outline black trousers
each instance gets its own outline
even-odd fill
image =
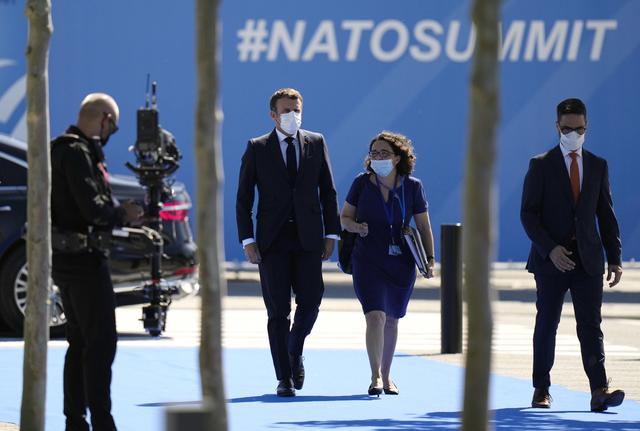
[[[576,322],[576,330],[580,345],[583,366],[589,381],[591,390],[607,386],[603,340],[603,334],[600,327],[603,289],[603,279],[601,275],[591,276],[578,266],[572,271],[557,275],[548,275],[536,274],[537,299],[536,304],[537,311],[533,341],[533,386],[537,388],[545,388],[550,386],[550,372],[554,362],[556,335],[566,291],[570,291],[573,304]]]
[[[115,357],[117,340],[115,316],[115,298],[111,281],[108,258],[97,254],[67,255],[53,255],[53,278],[60,290],[67,320],[67,339],[69,346],[65,357],[64,374],[64,413],[66,417],[66,431],[90,430],[85,416],[88,407],[91,414],[91,424],[94,431],[116,429],[111,412],[110,384],[112,375],[111,368]]]
[[[310,333],[317,318],[324,289],[322,274],[322,250],[306,251],[302,249],[294,222],[286,222],[271,247],[265,252],[259,265],[262,293],[268,316],[267,328],[271,353],[276,374],[278,380],[291,377],[289,355],[298,356],[302,354],[305,338]],[[291,291],[295,294],[296,309],[292,326],[290,322],[291,302]]]

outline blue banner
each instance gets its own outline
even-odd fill
[[[240,159],[248,139],[273,129],[267,101],[275,89],[295,86],[304,95],[303,128],[324,133],[329,147],[341,205],[354,176],[360,171],[369,140],[383,128],[404,133],[413,140],[418,158],[415,173],[425,184],[436,240],[442,223],[461,222],[463,170],[468,131],[469,79],[476,33],[470,21],[469,1],[404,0],[395,2],[373,2],[364,0],[315,2],[246,0],[224,2],[220,10],[223,25],[221,97],[223,113],[225,251],[228,260],[243,259],[235,228],[235,196]],[[624,260],[640,258],[640,201],[633,190],[640,181],[640,170],[634,166],[640,158],[640,148],[633,144],[632,126],[639,117],[640,33],[635,25],[640,18],[640,3],[632,0],[567,0],[562,2],[543,0],[535,2],[504,1],[501,22],[501,122],[498,135],[497,200],[498,260],[525,261],[530,244],[518,220],[523,178],[530,158],[557,145],[555,105],[566,97],[579,97],[587,103],[589,121],[585,147],[608,160],[614,203],[621,228]],[[193,160],[194,111],[196,95],[194,5],[166,0],[150,2],[114,0],[108,4],[79,0],[54,2],[50,62],[51,129],[54,136],[75,120],[79,103],[87,92],[104,91],[114,95],[121,108],[121,130],[106,147],[111,171],[125,173],[124,162],[133,158],[127,149],[135,140],[135,110],[144,103],[146,73],[158,82],[161,125],[174,133],[185,156],[178,176],[195,196]],[[0,1],[0,133],[25,138],[25,52],[27,28],[22,2]]]

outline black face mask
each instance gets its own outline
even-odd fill
[[[104,139],[100,139],[100,142],[102,147],[106,146],[108,142],[111,135],[109,135]]]
[[[102,147],[106,146],[108,142],[111,135],[112,134],[107,135],[107,137],[106,138],[102,138],[104,129],[103,128],[102,124],[101,123],[99,137],[98,141],[99,141]]]
[[[103,148],[106,142],[99,138],[94,138],[89,141],[91,145],[90,146],[91,151],[93,155],[97,160],[99,162],[104,162],[105,158],[104,155]]]

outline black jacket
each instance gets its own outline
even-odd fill
[[[88,138],[76,126],[71,126],[64,134],[54,139],[51,144],[52,185],[51,196],[51,207],[52,225],[62,231],[87,233],[89,226],[98,230],[109,230],[115,226],[122,224],[125,214],[124,209],[115,205],[110,186],[105,176],[106,167],[100,142]]]
[[[549,254],[555,246],[560,245],[567,247],[575,236],[582,265],[587,273],[595,276],[603,273],[604,267],[603,246],[609,264],[619,265],[621,260],[621,245],[619,229],[614,211],[609,183],[607,161],[584,149],[582,150],[583,164],[583,176],[582,187],[577,204],[573,200],[569,177],[560,147],[556,147],[545,153],[532,158],[524,183],[521,206],[521,221],[527,234],[532,242],[527,267],[530,272],[550,274],[559,273],[549,258]]]
[[[322,250],[324,236],[328,234],[338,235],[340,231],[338,210],[337,195],[332,175],[328,152],[323,135],[305,130],[299,130],[299,141],[301,145],[300,161],[296,181],[293,186],[289,184],[286,166],[282,156],[275,128],[271,133],[250,140],[243,156],[240,170],[236,204],[236,215],[239,240],[255,237],[260,251],[264,252],[272,243],[284,223],[288,220],[293,205],[299,237],[302,247],[306,250]],[[259,196],[257,211],[257,229],[255,235],[252,217],[256,186]]]

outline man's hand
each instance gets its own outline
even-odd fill
[[[573,270],[575,267],[575,262],[568,257],[573,253],[560,245],[554,247],[550,253],[549,257],[554,265],[559,271],[564,272]]]
[[[249,244],[244,247],[244,253],[247,260],[248,261],[253,264],[259,264],[261,261],[261,256],[257,246],[257,243],[254,242]]]
[[[614,286],[619,283],[620,280],[622,275],[622,267],[619,265],[608,265],[607,277],[606,281],[610,281],[612,275],[613,273],[614,277],[613,281],[608,284],[610,288]]]
[[[133,223],[141,220],[144,212],[141,206],[132,201],[127,201],[121,204],[122,208],[125,210],[125,214],[124,223]]]
[[[327,260],[331,257],[333,253],[335,240],[330,238],[325,238],[324,241],[324,250],[322,255],[322,259],[323,261]]]

